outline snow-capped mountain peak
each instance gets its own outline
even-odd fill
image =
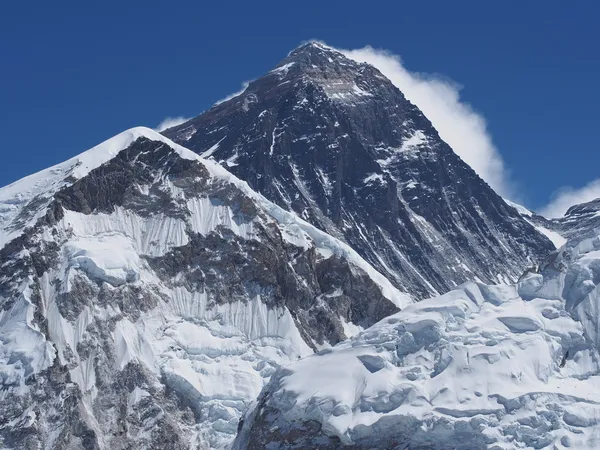
[[[0,247],[19,235],[25,228],[32,225],[45,213],[45,209],[55,193],[62,188],[85,176],[92,170],[109,161],[139,138],[145,138],[159,142],[164,142],[179,153],[181,157],[188,159],[198,159],[197,155],[190,151],[174,143],[162,135],[149,128],[143,127],[135,127],[127,130],[68,160],[26,177],[0,189]]]
[[[250,83],[242,93],[218,104],[192,120],[159,133],[144,127],[130,129],[71,159],[0,189],[0,448],[173,449],[228,448],[237,433],[240,448],[339,447],[346,444],[361,448],[404,446],[408,435],[417,449],[436,444],[484,448],[481,443],[508,446],[578,445],[594,435],[598,416],[591,393],[598,367],[596,306],[597,262],[596,210],[593,204],[574,209],[562,222],[548,221],[502,199],[442,141],[429,120],[380,72],[316,41],[295,49],[272,70]],[[570,240],[557,252],[549,239],[556,230]],[[572,387],[584,380],[581,398],[572,397]],[[552,389],[533,389],[552,382]]]
[[[220,449],[233,439],[241,413],[279,366],[339,341],[412,302],[347,245],[270,202],[213,161],[208,161],[149,129],[135,127],[67,161],[0,190],[0,199],[11,214],[4,224],[0,252],[0,378],[2,386],[0,444],[10,449],[44,445],[50,448],[187,448],[192,445]]]

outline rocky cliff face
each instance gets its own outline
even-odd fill
[[[476,279],[486,282],[515,280],[522,271],[553,250],[552,244],[512,209],[452,151],[417,107],[409,102],[397,88],[374,67],[352,61],[337,51],[317,43],[310,43],[295,50],[273,70],[251,83],[242,94],[218,105],[186,123],[163,132],[166,136],[206,157],[217,160],[259,192],[280,206],[297,214],[324,231],[347,242],[400,289],[421,298],[443,292],[467,280]]]
[[[0,190],[1,223],[0,276],[0,448],[174,449],[223,447],[234,438],[240,415],[278,366],[340,341],[411,302],[345,244],[274,205],[213,162],[206,161],[149,129],[137,128],[124,133],[79,156]]]
[[[594,232],[595,229],[600,229],[600,199],[596,199],[588,202],[572,206],[568,210],[563,217],[559,218],[548,219],[520,205],[509,202],[509,204],[515,208],[524,219],[530,223],[541,233],[547,236],[555,245],[557,249],[563,246],[569,240],[575,240],[580,237]]]

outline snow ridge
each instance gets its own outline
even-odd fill
[[[277,369],[330,343],[326,339],[316,340],[327,327],[311,322],[314,309],[332,314],[330,336],[350,336],[363,326],[343,303],[359,297],[366,312],[383,297],[382,309],[393,311],[412,302],[348,246],[265,199],[214,161],[207,160],[147,128],[140,127],[124,132],[70,160],[0,190],[0,198],[13,207],[8,226],[3,229],[2,264],[0,268],[0,376],[7,389],[0,401],[0,409],[12,420],[0,429],[1,444],[21,448],[25,438],[51,446],[83,444],[68,431],[70,417],[91,433],[100,449],[114,448],[132,441],[144,448],[157,439],[220,448],[227,447],[235,435],[239,417]],[[132,170],[125,193],[94,189],[98,182],[118,179],[113,171]],[[259,264],[269,267],[269,257],[279,258],[285,269],[284,284],[261,272]],[[55,434],[46,419],[65,402],[77,409],[58,414]],[[315,299],[310,289],[322,289],[314,306],[292,303],[297,298]],[[10,229],[31,202],[36,208],[17,229]],[[109,399],[125,399],[124,409],[98,408]],[[314,264],[326,264],[327,271],[319,285],[315,282]],[[117,439],[117,428],[127,421],[129,433]],[[278,301],[277,289],[289,292]],[[248,283],[233,277],[249,275]],[[69,390],[62,388],[68,375]],[[57,392],[73,397],[66,401]]]

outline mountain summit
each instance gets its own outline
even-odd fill
[[[243,93],[212,108],[188,122],[164,131],[166,136],[205,157],[213,158],[278,205],[297,214],[322,230],[347,242],[400,289],[420,298],[446,291],[463,282],[475,278],[489,283],[515,280],[523,271],[554,249],[553,244],[509,206],[441,139],[429,120],[385,77],[373,66],[351,60],[339,51],[312,41],[295,49],[271,71],[249,84]]]

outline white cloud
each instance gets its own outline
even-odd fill
[[[155,131],[160,132],[161,132],[167,129],[181,124],[191,119],[192,118],[181,117],[183,116],[180,116],[176,117],[167,117],[162,121],[160,123],[155,129]]]
[[[597,179],[580,188],[564,187],[553,194],[552,199],[549,204],[540,210],[540,212],[543,216],[551,218],[562,217],[570,207],[574,205],[591,201],[600,198],[600,179]]]
[[[460,97],[461,87],[448,79],[434,75],[411,72],[404,67],[400,57],[389,52],[368,46],[361,49],[351,50],[340,50],[348,57],[357,61],[369,63],[377,68],[401,90],[408,100],[417,105],[438,131],[442,139],[450,145],[456,153],[502,196],[515,198],[515,190],[500,154],[492,141],[483,116],[472,109],[470,105],[462,101]]]
[[[245,80],[242,84],[242,88],[238,91],[232,94],[231,94],[226,97],[222,99],[217,101],[214,105],[218,105],[222,103],[232,99],[242,94],[247,88],[250,82]]]

